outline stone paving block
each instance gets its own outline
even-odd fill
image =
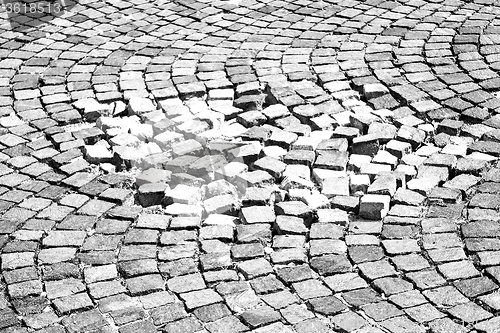
[[[108,325],[104,317],[98,311],[94,310],[90,310],[85,312],[73,314],[64,319],[62,323],[70,332],[77,332],[86,329],[99,329],[104,327]]]
[[[7,289],[9,294],[13,299],[26,297],[32,295],[40,295],[42,292],[42,286],[40,280],[32,280],[28,281],[10,284]]]
[[[476,322],[488,319],[492,317],[492,314],[483,309],[479,306],[471,302],[458,305],[448,310],[450,314],[460,319],[465,322],[470,323]]]
[[[360,203],[360,216],[370,219],[374,219],[374,220],[383,218],[387,214],[389,207],[390,200],[390,196],[387,195],[369,194],[362,197]]]
[[[350,193],[350,182],[348,177],[333,177],[325,179],[322,185],[322,189],[321,193],[329,197],[334,197],[340,195],[348,196]]]
[[[117,234],[123,234],[127,229],[130,224],[130,221],[125,221],[109,219],[100,219],[96,224],[96,230],[98,233],[110,235]],[[84,222],[85,224],[80,228],[86,229],[87,223],[91,225],[95,222],[95,219],[91,218],[85,219]]]
[[[253,242],[261,240],[267,240],[271,239],[271,227],[269,224],[259,223],[248,225],[238,225],[236,228],[236,235],[238,242],[245,243],[249,242]]]
[[[460,246],[461,242],[458,236],[454,233],[441,233],[439,234],[427,234],[423,236],[423,247],[427,249],[435,249],[450,248]]]
[[[93,305],[92,301],[86,293],[81,293],[59,298],[54,300],[54,304],[57,310],[58,311],[63,314],[66,314],[76,310],[80,310],[92,307]]]
[[[374,194],[387,195],[394,196],[397,188],[396,178],[393,174],[387,173],[382,173],[375,177],[375,179],[372,184],[368,187],[367,192],[369,194]]]
[[[154,324],[157,325],[162,325],[176,320],[181,319],[187,316],[187,314],[184,309],[184,308],[180,302],[177,302],[165,305],[153,309],[150,314]]]
[[[122,261],[153,258],[155,257],[155,251],[153,251],[154,246],[150,245],[131,245],[129,246],[125,246],[121,247],[120,252],[118,257],[118,261]]]
[[[229,315],[222,318],[218,320],[208,324],[207,325],[208,330],[214,332],[242,332],[248,330],[248,327],[243,324],[236,316]]]
[[[167,285],[168,289],[178,293],[191,291],[200,289],[204,288],[204,283],[200,274],[194,274],[192,275],[187,275],[183,276],[175,277],[167,281]]]
[[[345,255],[341,254],[337,255],[338,254],[326,254],[328,255],[318,256],[311,259],[311,265],[319,272],[323,275],[329,275],[337,273],[343,273],[351,271],[352,267]]]
[[[203,289],[205,290],[194,291],[186,293],[181,294],[180,297],[185,303],[188,310],[191,310],[203,306],[216,303],[222,301],[222,298],[214,291],[210,289]]]
[[[379,149],[379,139],[376,135],[372,134],[366,134],[368,135],[361,136],[353,139],[352,149],[352,153],[362,155],[367,155],[372,157],[375,156]]]
[[[442,264],[443,265],[438,266],[439,271],[447,278],[450,279],[469,278],[474,277],[479,275],[479,271],[475,268],[471,262],[464,260],[465,261],[460,261]]]
[[[251,207],[241,208],[241,215],[240,217],[243,222],[248,224],[261,223],[273,223],[275,220],[275,214],[272,208],[265,206],[264,207],[258,206]]]
[[[497,325],[498,325],[499,321],[497,317],[484,321],[474,325],[474,329],[475,328],[478,330],[482,330],[486,332],[489,331],[496,329]]]
[[[241,316],[244,322],[249,326],[254,328],[268,324],[278,321],[281,317],[279,313],[270,307],[265,305],[263,305],[251,310],[243,312]]]
[[[341,312],[347,308],[347,306],[334,296],[329,296],[325,297],[321,297],[309,300],[309,304],[311,304],[313,311],[326,315],[333,315]]]
[[[284,156],[283,161],[287,164],[294,164],[305,165],[310,167],[314,162],[316,158],[314,153],[313,151],[305,150],[291,150]]]
[[[201,223],[201,219],[199,217],[193,216],[178,216],[171,219],[169,228],[172,230],[185,229],[195,229],[199,227]]]
[[[0,312],[2,315],[2,319],[0,322],[2,329],[6,329],[17,324],[19,324],[19,321],[16,316],[14,311],[9,308],[5,308],[5,309],[0,310]]]
[[[146,274],[151,274],[158,273],[158,267],[153,259],[144,259],[140,260],[134,260],[122,262],[118,263],[118,269],[121,274],[125,277],[132,277],[141,275]],[[104,265],[107,266],[109,265]]]
[[[34,253],[30,252],[18,252],[20,253],[16,253],[2,254],[2,269],[13,269],[23,267],[30,266],[34,264]]]
[[[43,245],[49,247],[55,247],[76,246],[81,246],[83,243],[86,236],[86,233],[82,231],[52,231],[48,236],[43,239]]]
[[[185,242],[173,246],[160,248],[158,255],[158,259],[164,261],[170,261],[179,259],[192,257],[196,254],[197,250],[197,244],[194,242]]]
[[[293,216],[279,215],[276,219],[275,224],[275,228],[279,233],[288,234],[304,234],[308,231],[304,223],[303,219]]]
[[[360,173],[369,175],[371,180],[374,180],[376,176],[382,174],[391,172],[391,166],[386,164],[369,163],[367,164],[362,164],[360,168]]]
[[[270,264],[263,258],[255,259],[245,261],[238,264],[238,268],[242,273],[242,274],[248,278],[253,278],[265,275],[272,272],[272,268]]]
[[[305,299],[309,299],[318,297],[322,297],[331,295],[333,293],[327,287],[318,280],[311,279],[305,281],[293,283],[292,285],[294,289],[300,298]]]
[[[436,308],[428,303],[427,303],[414,307],[405,309],[405,312],[413,319],[420,323],[422,323],[444,317],[445,315]]]
[[[425,303],[427,303],[427,299],[420,292],[416,290],[410,290],[404,292],[393,295],[389,297],[389,300],[398,306],[402,308],[406,308],[424,304]]]
[[[455,248],[451,248],[431,250],[428,251],[429,256],[433,262],[437,263],[441,263],[445,262],[463,260],[461,259],[466,259],[465,252],[464,254],[463,249],[457,247]]]
[[[396,274],[396,272],[392,266],[385,260],[381,260],[379,261],[375,261],[363,263],[359,265],[360,270],[362,274],[371,280],[379,278],[384,277],[392,276]]]
[[[57,248],[42,249],[39,254],[38,257],[39,262],[41,262],[45,264],[49,264],[67,261],[73,259],[76,253],[76,249],[67,247],[60,247]]]
[[[47,292],[47,296],[49,299],[53,299],[74,294],[85,290],[85,286],[82,282],[78,280],[73,278],[65,279],[62,280],[49,282],[45,283],[45,288]]]
[[[363,310],[367,315],[369,317],[376,321],[380,321],[396,317],[402,314],[401,310],[400,310],[389,302],[382,301],[377,303],[369,304],[362,307]]]
[[[328,139],[325,139],[318,144],[317,149],[319,151],[323,151],[321,150],[327,151],[331,150],[336,151],[347,151],[348,149],[348,142],[346,138],[332,138]]]
[[[348,331],[352,331],[364,327],[367,323],[365,319],[354,312],[350,311],[344,313],[338,314],[332,317],[332,321],[335,326],[341,329]]]
[[[288,283],[302,281],[313,277],[312,276],[313,271],[311,269],[308,265],[296,265],[298,266],[287,268],[281,268],[277,270],[277,275],[283,280]]]
[[[277,310],[282,309],[288,306],[297,302],[298,301],[296,297],[291,292],[284,290],[262,296],[263,301],[267,303],[270,306]]]
[[[310,256],[317,256],[325,254],[341,254],[346,252],[347,248],[346,243],[340,240],[335,240],[326,239],[322,240],[315,240],[310,242]]]
[[[324,150],[326,151],[319,150],[314,165],[315,167],[338,171],[345,171],[347,166],[348,158],[348,153],[344,151],[338,151],[332,150],[334,151]]]
[[[206,323],[213,322],[217,320],[227,316],[231,314],[227,306],[222,303],[216,303],[209,305],[203,306],[198,308],[193,311],[196,317],[202,321]]]
[[[491,292],[497,289],[499,287],[493,281],[486,277],[480,277],[478,278],[474,278],[466,280],[461,280],[456,283],[456,287],[466,296],[470,298],[473,298],[486,293]]]
[[[264,254],[264,249],[262,245],[258,243],[252,243],[248,244],[234,245],[231,249],[231,253],[234,259],[238,260],[242,260],[255,258],[262,257]]]

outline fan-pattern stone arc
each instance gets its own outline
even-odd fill
[[[38,17],[9,14],[3,4],[0,29],[0,332],[137,332],[235,333],[382,332],[403,333],[496,332],[500,324],[500,254],[499,77],[500,55],[499,4],[495,1],[422,0],[412,1],[309,1],[250,0],[232,1],[91,1],[70,2],[61,15]]]

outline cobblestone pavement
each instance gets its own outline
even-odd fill
[[[420,332],[451,333],[500,331],[500,164],[500,100],[495,96],[500,89],[500,4],[496,1],[415,0],[275,1],[258,0],[212,1],[182,0],[158,1],[84,0],[56,18],[2,15],[0,37],[0,332],[107,332],[229,333]]]

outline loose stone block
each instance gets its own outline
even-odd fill
[[[361,198],[359,212],[360,216],[366,218],[374,220],[381,219],[386,215],[389,209],[390,202],[391,196],[387,195],[367,194]]]
[[[275,229],[279,232],[283,234],[304,234],[307,232],[307,228],[305,227],[303,219],[297,217],[284,215],[279,215],[276,219],[275,225]]]
[[[368,175],[351,175],[350,178],[350,190],[353,195],[366,194],[367,190],[371,183],[370,178]]]
[[[375,180],[369,187],[367,192],[370,194],[383,194],[392,196],[395,194],[397,186],[395,174],[387,173],[383,173],[376,176]]]
[[[94,145],[88,145],[84,146],[85,154],[85,158],[91,163],[95,164],[112,162],[113,156],[113,154],[109,149],[102,145],[96,145],[98,144]]]
[[[352,153],[362,155],[375,156],[380,148],[379,138],[373,134],[369,134],[359,137],[353,139],[352,147]]]
[[[345,171],[346,167],[349,157],[347,152],[343,151],[333,151],[327,150],[325,151],[319,151],[316,159],[313,165],[317,168],[321,168],[338,171]]]
[[[338,195],[342,195],[347,196],[350,194],[349,189],[349,179],[346,175],[346,177],[342,177],[328,178],[324,181],[322,185],[322,189],[321,193],[329,197],[333,197]]]
[[[243,223],[249,224],[260,223],[273,223],[276,218],[274,211],[271,207],[267,206],[254,206],[252,207],[246,207],[242,208],[240,213],[240,217]]]
[[[384,85],[380,83],[370,83],[372,84],[367,84],[363,85],[363,93],[367,99],[370,99],[380,97],[389,93],[389,92],[388,88]]]

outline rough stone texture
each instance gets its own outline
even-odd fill
[[[500,134],[498,4],[491,1],[360,1],[325,2],[213,1],[137,2],[126,0],[101,4],[68,2],[59,13],[6,13],[0,20],[0,332],[220,332],[291,333],[358,332],[494,332],[499,328],[500,233]]]

